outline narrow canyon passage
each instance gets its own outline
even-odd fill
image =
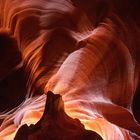
[[[91,140],[95,139],[112,140],[140,140],[140,117],[139,113],[140,107],[139,103],[140,95],[139,89],[140,53],[140,20],[139,11],[140,2],[136,0],[133,1],[129,0],[113,0],[115,1],[107,0],[50,0],[0,0],[0,92],[1,101],[0,114],[1,125],[0,130],[0,140],[18,140],[23,138],[25,140],[52,140],[56,139],[65,140]],[[49,114],[52,110],[54,112]]]

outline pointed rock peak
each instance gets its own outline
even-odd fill
[[[86,130],[79,120],[77,119],[73,119],[66,114],[64,110],[64,104],[61,96],[57,94],[53,94],[50,90],[47,94],[46,104],[42,118],[34,125],[30,125],[29,128],[26,124],[22,126],[21,126],[16,135],[14,139],[15,140],[102,140],[102,138],[96,133],[92,131]]]
[[[64,104],[62,100],[62,98],[59,94],[55,94],[50,91],[48,91],[47,96],[46,103],[45,107],[44,114],[49,113],[56,113],[60,111],[60,110],[63,111],[64,111]]]

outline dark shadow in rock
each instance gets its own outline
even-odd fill
[[[0,81],[2,81],[4,79],[13,72],[15,67],[21,63],[21,54],[19,50],[18,49],[17,41],[12,37],[11,38],[10,34],[4,32],[0,32],[0,61],[1,59],[0,64]]]
[[[134,116],[135,118],[138,122],[140,125],[140,83],[137,88],[134,96],[132,105],[133,109]]]
[[[17,70],[10,75],[5,78],[4,80],[0,81],[0,112],[7,110],[7,111],[11,110],[21,104],[25,99],[27,91],[26,85],[26,81],[24,75],[24,70],[21,68]]]

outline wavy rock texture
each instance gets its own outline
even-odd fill
[[[139,8],[140,2],[136,0],[132,1],[128,0],[116,0],[112,1],[108,0],[59,0],[0,0],[0,45],[1,43],[0,79],[2,80],[15,71],[22,68],[26,77],[27,89],[27,95],[25,100],[21,105],[6,113],[1,113],[0,118],[4,120],[0,129],[0,140],[10,140],[14,138],[20,126],[24,125],[36,124],[41,117],[45,107],[46,96],[43,94],[51,91],[62,96],[64,103],[64,109],[66,114],[70,117],[79,119],[86,129],[97,133],[105,140],[136,140],[140,139],[140,126],[133,115],[132,106],[134,95],[139,86],[139,81],[140,43],[139,39],[140,35],[140,26]],[[56,132],[58,128],[54,128],[52,132]],[[79,126],[79,131],[84,128]]]

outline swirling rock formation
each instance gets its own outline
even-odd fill
[[[0,118],[4,120],[1,126],[0,139],[5,140],[14,139],[14,136],[22,133],[21,129],[31,124],[36,124],[43,114],[46,96],[43,94],[51,91],[55,94],[59,94],[63,97],[65,113],[72,119],[78,118],[85,128],[79,126],[77,135],[81,129],[85,131],[85,129],[98,133],[104,140],[135,140],[140,139],[140,126],[134,117],[132,107],[133,98],[139,83],[140,42],[138,38],[140,37],[140,18],[138,14],[140,2],[136,0],[133,1],[129,0],[113,0],[115,1],[107,0],[58,0],[0,0],[0,42],[3,46],[1,48],[1,59],[5,60],[0,62],[2,69],[0,69],[0,79],[3,79],[18,69],[22,68],[26,77],[28,90],[26,100],[20,106],[9,112],[1,115]],[[44,133],[45,129],[49,134],[56,133],[56,128],[52,126],[54,130],[49,130],[44,126],[44,130],[36,133],[47,139]],[[54,104],[53,100],[50,104]],[[7,58],[5,54],[9,55]],[[74,140],[79,138],[73,138]]]

